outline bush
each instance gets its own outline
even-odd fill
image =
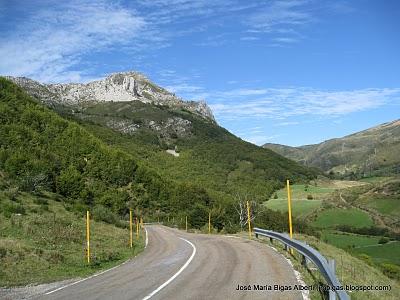
[[[95,221],[102,221],[111,224],[117,224],[119,220],[116,214],[112,212],[113,211],[109,208],[104,207],[106,206],[101,205],[97,205],[93,208],[92,213],[92,215]]]
[[[12,214],[19,214],[24,215],[25,213],[25,209],[21,204],[15,203],[4,203],[1,210],[2,210],[5,217],[10,218]]]
[[[4,191],[5,194],[10,200],[15,201],[20,193],[18,187],[11,187]]]
[[[373,264],[372,258],[369,255],[365,254],[360,254],[358,257],[365,262],[370,265],[374,265]]]
[[[392,264],[386,263],[384,263],[380,265],[382,269],[384,274],[389,277],[394,279],[399,280],[400,278],[400,266]]]
[[[240,231],[240,226],[236,224],[228,224],[226,225],[225,226],[223,230],[227,233],[230,234],[232,234],[236,233]]]
[[[308,194],[307,197],[308,200],[313,200],[313,196],[310,194]]]
[[[378,242],[380,244],[385,244],[389,242],[390,240],[390,239],[386,237],[382,237]]]
[[[74,166],[70,165],[66,170],[61,171],[60,175],[57,179],[57,191],[62,195],[70,198],[77,199],[84,188],[84,184],[80,173]]]
[[[0,247],[0,259],[6,256],[7,254],[7,249],[2,247]]]

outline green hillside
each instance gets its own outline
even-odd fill
[[[161,175],[179,182],[194,184],[204,187],[215,197],[229,198],[238,193],[245,193],[258,200],[266,200],[276,188],[282,187],[285,180],[290,177],[293,181],[306,181],[314,177],[316,172],[302,166],[267,149],[263,149],[240,139],[214,123],[199,117],[187,111],[133,101],[134,102],[109,102],[93,104],[87,104],[70,114],[63,111],[63,115],[78,121],[91,133],[110,145],[114,146],[127,152]],[[167,148],[179,152],[179,158],[166,152]]]
[[[400,148],[400,120],[395,120],[369,129],[346,136],[342,138],[338,138],[325,141],[319,144],[294,147],[276,144],[265,144],[264,147],[272,150],[284,156],[310,167],[316,167],[332,175],[353,178],[358,178],[368,176],[400,174],[400,159],[398,155]]]

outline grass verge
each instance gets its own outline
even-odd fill
[[[139,253],[144,248],[143,239],[135,240],[134,247],[129,247],[129,230],[102,222],[91,221],[91,265],[87,264],[85,258],[85,220],[83,211],[81,216],[66,210],[62,202],[55,201],[51,199],[23,193],[14,201],[2,197],[0,201],[0,286],[4,287],[43,283],[78,277],[84,277],[119,264]]]

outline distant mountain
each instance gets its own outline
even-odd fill
[[[286,157],[294,160],[306,166],[316,167],[328,173],[334,173],[343,176],[366,176],[375,175],[400,174],[400,120],[396,120],[391,122],[385,123],[369,129],[340,138],[331,139],[318,144],[293,147],[277,144],[265,144],[263,147],[274,151]]]

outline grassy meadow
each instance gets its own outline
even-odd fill
[[[129,231],[125,228],[121,228],[102,222],[91,221],[91,265],[86,264],[85,251],[86,247],[85,224],[85,211],[79,212],[67,211],[65,203],[53,200],[50,193],[45,196],[34,196],[22,193],[14,200],[7,199],[4,193],[0,193],[0,286],[15,286],[36,283],[42,283],[77,277],[83,277],[118,264],[143,250],[143,239],[135,240],[132,250],[129,246]]]
[[[369,215],[365,212],[355,208],[346,209],[334,208],[325,210],[318,214],[317,218],[313,223],[314,226],[318,228],[334,228],[339,225],[347,225],[356,228],[369,227],[373,225],[373,221]]]

